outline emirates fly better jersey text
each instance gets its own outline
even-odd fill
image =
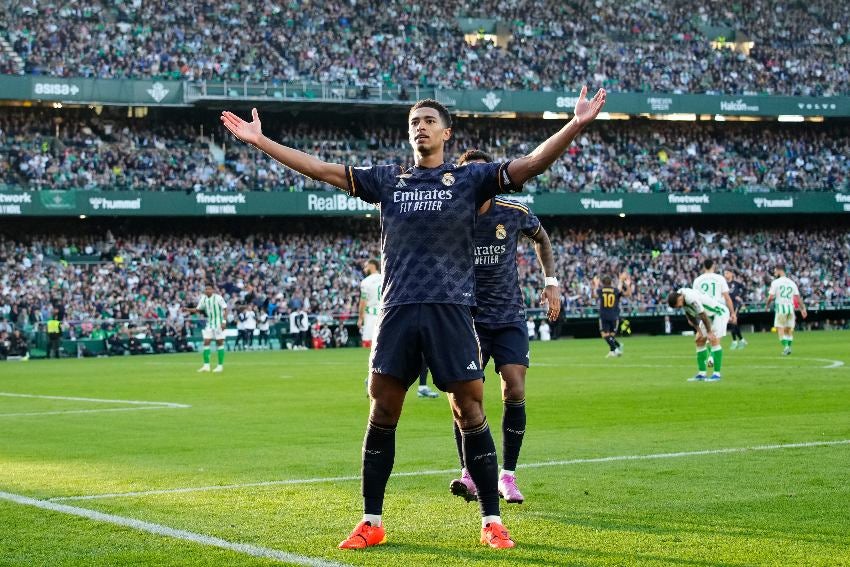
[[[445,163],[435,168],[412,167],[406,170],[396,166],[347,167],[349,193],[353,196],[380,206],[383,286],[383,307],[417,303],[446,303],[475,306],[474,235],[477,208],[498,193],[518,191],[507,174],[507,163],[468,164],[463,166]]]
[[[475,234],[475,272],[476,298],[478,309],[475,317],[476,323],[491,324],[501,324],[525,320],[525,307],[518,280],[517,265],[517,243],[521,233],[531,238],[540,231],[541,225],[536,216],[523,204],[505,198],[495,198],[489,210],[478,218]]]

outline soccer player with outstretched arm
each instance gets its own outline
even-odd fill
[[[610,358],[622,356],[623,350],[622,344],[618,341],[616,337],[620,322],[620,303],[621,297],[631,297],[631,281],[628,273],[622,272],[618,278],[619,285],[615,288],[611,276],[606,275],[601,278],[595,277],[592,282],[592,287],[596,292],[599,303],[599,327],[601,336],[609,346],[609,351],[605,357]]]
[[[224,369],[226,316],[227,303],[220,294],[215,293],[213,284],[207,284],[203,294],[200,298],[196,307],[185,309],[189,313],[196,313],[206,315],[206,325],[202,332],[203,342],[203,365],[197,372],[210,372],[210,347],[212,340],[216,341],[218,364],[212,371],[218,373]]]
[[[369,547],[387,542],[382,516],[385,490],[394,462],[396,429],[408,387],[417,381],[424,357],[437,387],[447,392],[454,417],[462,433],[465,461],[478,488],[482,518],[481,543],[497,549],[515,546],[500,518],[497,454],[483,408],[483,372],[471,311],[474,304],[474,231],[477,208],[497,194],[517,191],[527,180],[545,171],[602,109],[607,94],[601,89],[588,101],[584,87],[576,105],[574,119],[528,155],[506,163],[455,165],[444,161],[444,143],[451,138],[451,116],[443,105],[431,99],[415,103],[408,113],[408,135],[414,154],[414,166],[406,169],[395,165],[358,167],[330,163],[275,142],[264,136],[256,108],[249,123],[229,112],[222,113],[222,122],[234,136],[260,149],[284,165],[314,179],[323,181],[369,203],[380,205],[383,302],[370,358],[370,412],[363,448],[362,489],[364,501],[364,517],[339,547],[348,549]]]

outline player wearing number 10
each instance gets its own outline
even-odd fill
[[[791,355],[791,347],[793,340],[793,332],[795,325],[795,306],[798,305],[803,319],[807,318],[807,311],[802,301],[797,285],[791,279],[786,276],[784,264],[780,263],[775,266],[775,274],[776,278],[771,284],[765,309],[770,309],[771,303],[775,302],[775,316],[774,323],[781,343],[783,347],[782,355]]]
[[[606,275],[601,280],[601,288],[599,278],[595,276],[593,283],[599,302],[599,327],[601,336],[609,346],[609,353],[605,356],[609,358],[622,356],[622,344],[615,338],[619,327],[619,305],[621,297],[631,297],[631,282],[627,273],[623,272],[619,277],[619,287],[612,286],[612,278]]]

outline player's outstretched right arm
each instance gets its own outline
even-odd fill
[[[252,108],[252,122],[246,122],[234,114],[228,111],[222,112],[221,119],[224,126],[237,138],[256,147],[280,163],[310,178],[322,181],[346,191],[349,189],[345,166],[338,164],[331,164],[303,152],[284,146],[273,141],[262,134],[261,125],[257,110]]]

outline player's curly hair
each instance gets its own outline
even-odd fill
[[[678,301],[682,294],[677,291],[672,291],[668,296],[667,301],[668,305],[672,308],[676,308]]]
[[[480,160],[489,163],[493,162],[493,158],[487,153],[482,150],[478,149],[470,149],[463,153],[460,157],[458,161],[458,165],[463,165],[470,162]]]
[[[432,108],[438,111],[440,117],[446,129],[452,127],[452,118],[447,108],[442,104],[436,100],[432,99],[424,99],[417,102],[410,108],[408,116],[416,110],[420,108]]]

